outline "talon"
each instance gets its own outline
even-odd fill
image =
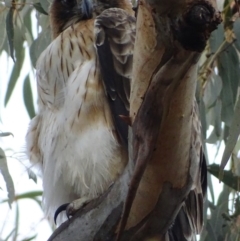
[[[74,205],[75,204],[71,203],[67,205],[69,206],[66,207],[66,214],[69,220],[70,215],[71,216],[73,216],[74,212],[75,211],[77,210],[74,209]]]
[[[86,197],[84,197],[79,199],[72,201],[74,202],[64,204],[58,207],[56,211],[55,212],[54,217],[54,221],[56,225],[56,220],[59,214],[63,211],[67,212],[66,213],[67,218],[69,219],[80,209],[87,205],[87,204],[92,200]]]
[[[69,203],[65,203],[67,204],[64,204],[60,206],[59,206],[55,212],[54,217],[54,221],[56,225],[56,220],[59,214],[63,211],[67,211],[67,207],[69,206]],[[69,216],[67,212],[67,216],[69,220]]]

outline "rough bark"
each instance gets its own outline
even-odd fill
[[[137,32],[134,56],[133,79],[130,106],[130,114],[132,125],[129,129],[129,162],[123,174],[102,197],[90,203],[67,222],[63,224],[54,232],[48,241],[61,241],[66,240],[70,241],[115,240],[118,230],[123,232],[119,240],[165,240],[165,234],[177,215],[183,201],[189,192],[193,184],[199,164],[196,158],[189,158],[190,155],[195,156],[194,149],[191,149],[191,131],[192,125],[191,112],[194,99],[197,77],[197,62],[201,52],[204,48],[209,35],[217,26],[220,21],[220,17],[214,0],[140,0],[137,12]],[[124,220],[120,218],[124,209]]]

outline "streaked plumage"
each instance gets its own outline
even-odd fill
[[[135,32],[135,19],[122,9],[113,8],[104,12],[96,18],[86,19],[81,11],[65,22],[60,21],[64,7],[69,13],[76,11],[76,1],[66,9],[65,4],[73,1],[55,0],[50,11],[54,40],[41,55],[38,60],[36,70],[38,93],[38,114],[31,122],[27,137],[27,150],[32,163],[40,164],[43,175],[43,187],[44,191],[43,202],[47,216],[53,218],[54,213],[59,206],[65,203],[69,203],[78,198],[92,199],[103,193],[121,173],[127,162],[127,152],[126,147],[123,143],[127,136],[127,125],[118,115],[128,115],[128,105],[132,60],[132,54]],[[94,1],[95,7],[98,11],[103,10],[108,2],[109,7],[113,6],[124,7],[130,13],[131,7],[130,1],[108,1]],[[108,53],[100,60],[104,61],[107,55],[106,64],[101,71],[95,40],[101,53],[107,38],[109,42]],[[110,64],[112,65],[111,74],[104,74]],[[105,81],[102,76],[111,77]],[[91,15],[99,15],[94,10]]]

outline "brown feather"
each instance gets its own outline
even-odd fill
[[[121,116],[129,116],[129,110],[130,84],[133,59],[133,49],[135,37],[135,18],[131,16],[124,10],[117,8],[112,8],[107,10],[106,10],[97,18],[95,23],[96,43],[99,61],[101,68],[101,72],[104,84],[109,101],[117,132],[121,140],[127,148],[128,134],[128,123],[125,122]]]
[[[68,27],[82,20],[86,20],[86,18],[81,10],[81,7],[79,7],[81,4],[82,0],[54,0],[50,8],[50,20],[53,38],[55,38],[63,31]],[[134,11],[132,9],[132,5],[130,1],[128,0],[91,0],[93,7],[92,14],[93,18],[94,18],[102,13],[105,9],[114,8],[120,8],[125,10],[128,14],[133,16],[134,15]]]

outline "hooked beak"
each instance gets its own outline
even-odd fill
[[[93,8],[91,0],[82,0],[81,6],[83,15],[84,18],[88,19],[92,18],[92,12]]]

